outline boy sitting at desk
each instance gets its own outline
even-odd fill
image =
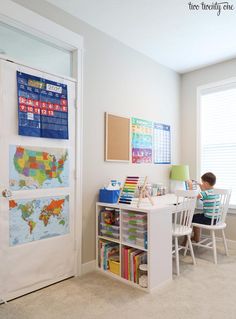
[[[216,194],[214,194],[214,186],[216,182],[216,177],[213,173],[209,172],[207,172],[201,176],[201,179],[202,183],[198,184],[201,190],[197,198],[203,201],[203,213],[194,214],[192,222],[195,223],[210,225],[213,217],[212,216],[214,210],[215,200],[220,196]],[[198,242],[199,242],[200,238],[200,233],[201,229],[197,227],[193,227],[193,231],[194,235],[192,239],[193,241]],[[189,189],[193,189],[192,181],[188,181]],[[216,202],[216,206],[218,206],[219,206],[219,202]],[[217,207],[216,207],[216,211],[217,211]]]

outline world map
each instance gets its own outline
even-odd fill
[[[33,189],[44,188],[67,187],[69,186],[69,172],[68,153],[67,149],[29,147],[10,145],[9,154],[9,174],[10,178],[9,182],[11,190],[16,190]]]
[[[33,241],[39,240],[56,236],[63,235],[69,232],[69,195],[65,196],[59,196],[52,198],[27,199],[15,200],[9,200],[9,211],[10,215],[9,219],[10,225],[9,231],[10,237],[10,246],[13,246]]]

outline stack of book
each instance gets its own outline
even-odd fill
[[[147,264],[147,252],[142,251],[134,248],[123,246],[121,252],[122,259],[121,274],[122,277],[135,283],[139,284],[139,265],[142,264]]]
[[[110,242],[103,240],[100,239],[99,242],[99,248],[98,246],[99,252],[99,257],[98,264],[99,262],[99,267],[104,270],[108,270],[109,268],[109,260],[112,259],[119,259],[119,244]]]

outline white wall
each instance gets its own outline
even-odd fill
[[[181,78],[182,79],[181,84],[181,139],[181,161],[190,164],[190,170],[191,178],[197,178],[197,156],[196,152],[197,148],[197,89],[199,86],[231,78],[236,76],[236,58],[222,63],[217,64],[184,74]],[[236,215],[232,214],[229,214],[227,220],[228,226],[226,230],[228,238],[236,240]]]
[[[84,116],[83,121],[84,125],[83,172],[83,245],[82,262],[85,263],[95,258],[95,205],[99,188],[106,184],[110,178],[118,178],[123,180],[127,174],[148,175],[151,181],[163,182],[168,185],[169,165],[134,165],[122,163],[112,163],[104,162],[104,111],[122,115],[138,117],[149,120],[153,120],[171,125],[172,133],[172,163],[179,163],[180,135],[179,116],[180,112],[179,105],[180,77],[176,73],[164,67],[97,30],[43,1],[14,0],[15,1],[65,27],[83,36],[85,49],[84,62]]]

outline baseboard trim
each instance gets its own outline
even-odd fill
[[[82,264],[82,270],[81,274],[84,275],[88,273],[92,272],[96,270],[96,260],[92,260],[92,261]]]

